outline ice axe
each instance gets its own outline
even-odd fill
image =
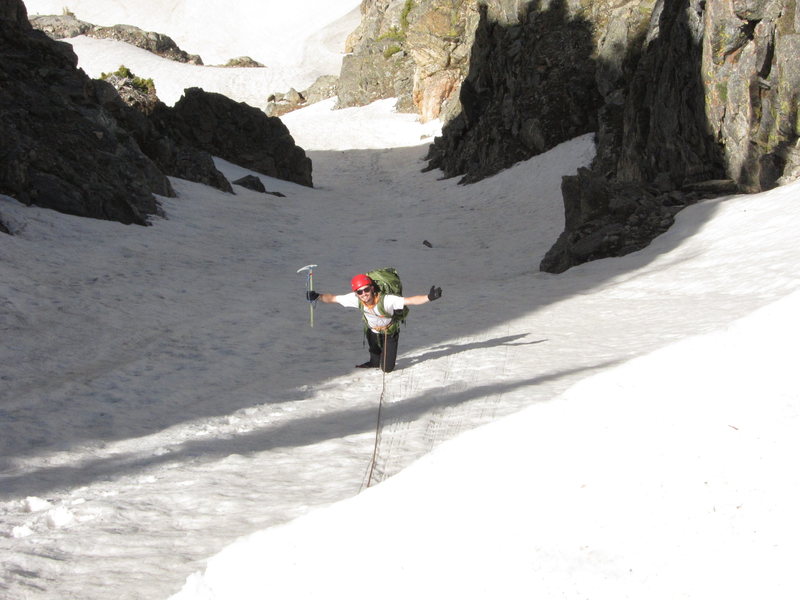
[[[297,270],[297,273],[300,273],[304,271],[308,272],[307,276],[306,289],[308,291],[313,290],[313,268],[319,266],[315,264],[311,264],[303,267]],[[310,325],[313,329],[314,323],[314,302],[309,300],[310,320]]]

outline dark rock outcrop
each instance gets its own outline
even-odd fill
[[[269,117],[257,108],[230,99],[220,94],[206,92],[198,88],[189,88],[172,109],[161,105],[151,114],[150,119],[159,130],[165,132],[180,145],[193,147],[266,175],[312,187],[312,162],[294,141],[285,125],[277,117]]]
[[[180,49],[176,43],[167,35],[155,32],[148,32],[134,26],[127,25],[99,26],[79,20],[72,15],[66,15],[35,15],[30,17],[30,22],[34,28],[42,31],[52,38],[58,40],[66,39],[82,35],[99,39],[111,39],[127,43],[174,61],[199,65],[204,63],[198,55],[191,55]]]
[[[31,26],[21,0],[0,0],[0,192],[24,202],[75,215],[146,225],[149,216],[160,212],[155,195],[175,196],[166,174],[198,182],[232,193],[231,184],[215,166],[212,156],[219,156],[268,175],[311,186],[311,162],[297,146],[279,119],[270,119],[259,110],[201,90],[188,90],[177,107],[170,108],[158,101],[153,89],[132,77],[109,76],[109,81],[91,80],[77,66],[77,58],[68,44],[56,41]],[[3,224],[0,231],[7,233],[11,230]]]
[[[578,264],[607,257],[620,256],[645,248],[656,237],[668,230],[674,222],[674,214],[701,199],[735,191],[737,187],[730,180],[710,181],[694,186],[688,186],[683,190],[670,190],[633,182],[611,182],[587,169],[580,169],[577,175],[563,178],[561,189],[565,208],[565,230],[542,260],[541,269],[549,272],[560,273]]]
[[[216,167],[211,153],[175,141],[167,131],[162,130],[153,123],[151,116],[156,110],[169,112],[171,110],[158,100],[155,95],[140,89],[131,83],[130,79],[111,76],[106,80],[97,80],[93,82],[97,95],[103,106],[117,121],[122,127],[132,135],[139,147],[158,167],[165,174],[187,180],[208,185],[229,193],[234,193],[230,183]]]
[[[338,95],[338,76],[324,75],[319,77],[308,89],[300,92],[292,88],[287,93],[275,93],[269,96],[265,111],[268,116],[279,116]]]
[[[239,185],[248,189],[262,193],[266,193],[266,189],[261,180],[257,177],[253,175],[247,175],[233,182],[234,184]]]
[[[437,0],[363,0],[361,25],[350,37],[338,89],[340,106],[365,104],[381,97],[400,97],[398,108],[445,120],[444,134],[430,148],[427,165],[466,183],[478,180],[590,130],[597,133],[597,156],[591,168],[565,180],[563,188],[568,227],[541,265],[544,270],[560,271],[586,260],[624,254],[643,247],[671,225],[676,210],[699,199],[724,193],[760,191],[800,177],[800,141],[797,97],[800,93],[800,10],[794,0],[724,1],[710,3],[699,0],[576,0],[486,0],[478,3]]]
[[[115,90],[120,99],[127,105],[146,115],[151,114],[159,102],[156,92],[155,86],[149,80],[146,85],[137,84],[137,78],[129,71],[125,74],[120,74],[122,67],[118,73],[108,74],[103,74],[100,79],[110,84]]]
[[[278,197],[287,197],[283,193],[275,191],[270,191],[266,189],[260,178],[251,174],[240,178],[232,183],[238,185],[250,190]]]
[[[67,44],[56,42],[31,27],[21,0],[0,0],[0,178],[0,191],[21,201],[71,214],[145,225],[149,216],[160,211],[154,195],[174,196],[170,183],[151,160],[141,152],[134,140],[101,105],[92,82],[84,73],[76,68],[77,58]]]
[[[800,67],[796,58],[800,49],[800,12],[796,3],[786,0],[758,2],[683,0],[663,0],[657,3],[642,46],[629,48],[628,73],[614,86],[608,84],[598,137],[598,153],[591,170],[566,178],[562,187],[567,221],[564,232],[542,261],[541,269],[555,273],[594,258],[622,255],[641,248],[670,226],[675,207],[720,194],[766,190],[800,176],[800,128],[797,99],[800,89]],[[608,198],[616,199],[632,193],[641,200],[655,187],[661,191],[661,200],[650,204],[645,218],[633,224],[626,215],[604,209]]]
[[[460,88],[461,113],[448,123],[429,151],[429,169],[440,168],[447,177],[460,176],[463,183],[474,182],[549,149],[564,141],[597,129],[597,112],[603,102],[595,80],[592,27],[585,18],[568,14],[564,2],[554,0],[542,12],[535,9],[536,2],[526,5],[510,19],[501,11],[482,4],[470,62],[470,71]]]

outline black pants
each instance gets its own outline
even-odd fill
[[[399,332],[393,334],[387,335],[383,333],[378,333],[368,330],[366,335],[370,356],[370,365],[374,367],[379,367],[385,372],[391,372],[395,367],[398,346]]]

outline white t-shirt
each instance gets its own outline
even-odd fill
[[[391,317],[394,311],[405,308],[405,302],[403,297],[392,295],[385,295],[383,298],[383,307],[388,316],[378,313],[378,303],[372,307],[364,306],[364,314],[371,330],[378,333],[385,329],[391,322]],[[344,307],[355,308],[359,308],[361,304],[356,292],[335,296],[335,301]]]

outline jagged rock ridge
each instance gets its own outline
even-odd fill
[[[448,119],[458,112],[458,89],[468,70],[470,53],[478,20],[477,4],[472,0],[363,0],[361,6],[362,20],[358,28],[349,36],[345,50],[348,54],[343,61],[338,90],[338,106],[343,107],[364,105],[381,98],[398,97],[398,110],[419,113],[423,121],[438,118]]]
[[[53,41],[30,26],[23,3],[18,0],[0,0],[0,140],[0,192],[12,196],[25,203],[52,208],[66,213],[145,225],[148,216],[159,211],[153,193],[168,196],[174,194],[168,180],[139,149],[134,141],[101,106],[94,95],[90,80],[76,68],[77,58],[69,45]]]
[[[362,105],[380,98],[399,97],[398,109],[419,112],[424,119],[438,116],[448,122],[429,152],[429,166],[466,182],[476,181],[585,132],[597,131],[597,157],[591,169],[565,179],[563,189],[567,225],[564,233],[542,262],[542,269],[558,272],[585,261],[606,256],[620,255],[642,248],[671,225],[676,211],[698,199],[734,191],[757,192],[800,177],[798,98],[800,94],[800,13],[794,0],[578,0],[568,3],[562,0],[362,0],[362,25],[352,34],[339,83],[339,105]]]
[[[172,109],[162,105],[153,112],[150,119],[158,128],[186,145],[200,149],[263,174],[313,187],[311,159],[307,158],[303,149],[296,146],[287,127],[276,117],[270,117],[260,110],[230,99],[220,94],[206,92],[198,88],[189,88]]]
[[[99,39],[111,39],[124,42],[135,46],[171,60],[198,65],[204,65],[201,57],[197,55],[191,55],[179,48],[177,44],[167,35],[155,32],[148,32],[131,25],[98,26],[78,19],[72,14],[63,15],[34,15],[30,17],[31,24],[34,28],[42,31],[55,40],[61,40],[83,35]]]
[[[563,187],[567,224],[562,235],[541,263],[542,270],[558,272],[590,259],[620,255],[642,248],[671,225],[673,213],[700,198],[737,191],[748,192],[766,190],[800,176],[800,129],[797,98],[800,91],[800,66],[797,61],[800,17],[796,3],[782,0],[760,2],[680,0],[665,0],[656,4],[643,43],[628,50],[633,57],[612,95],[606,95],[604,121],[598,135],[598,154],[592,168],[565,180]],[[627,198],[627,210],[613,210],[619,198]]]
[[[21,201],[71,214],[144,225],[160,209],[154,194],[165,196],[175,195],[166,174],[201,182],[232,192],[231,185],[213,164],[212,154],[272,176],[311,186],[311,162],[296,145],[282,123],[249,106],[200,90],[188,90],[176,107],[170,109],[155,99],[124,93],[128,106],[112,83],[89,79],[77,66],[77,58],[68,44],[53,40],[31,26],[21,0],[0,0],[0,140],[0,191]],[[188,114],[181,106],[189,104],[196,113]],[[122,81],[114,81],[121,90],[127,85]]]

